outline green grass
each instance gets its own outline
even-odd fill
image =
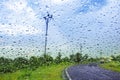
[[[70,63],[62,63],[60,64],[56,65],[58,64],[53,64],[49,66],[44,66],[40,67],[33,71],[26,69],[17,71],[17,72],[12,73],[0,74],[0,80],[63,80],[62,77],[62,71],[67,67],[71,65]]]
[[[112,62],[105,63],[100,65],[101,67],[106,69],[118,72],[120,72],[120,62],[110,61]]]

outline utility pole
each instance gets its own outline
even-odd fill
[[[45,46],[44,55],[48,54],[46,53],[47,51],[47,43],[48,39],[47,41],[48,33],[48,25],[50,21],[53,17],[53,15],[50,15],[47,11],[47,16],[43,17],[45,20],[46,26],[45,39]]]

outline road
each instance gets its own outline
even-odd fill
[[[90,64],[88,65],[80,65],[69,67],[70,68],[66,69],[67,75],[68,76],[70,80],[120,80],[120,73],[115,72],[108,70],[103,69],[98,66],[94,64]]]

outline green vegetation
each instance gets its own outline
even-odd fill
[[[53,64],[49,66],[43,66],[39,67],[35,70],[34,71],[27,69],[19,70],[13,73],[0,74],[0,80],[62,80],[62,75],[61,75],[63,70],[67,67],[71,65],[70,63],[61,63],[59,64]]]
[[[120,55],[116,56],[111,56],[111,58],[92,58],[90,57],[86,54],[84,55],[80,53],[73,54],[68,57],[62,57],[61,53],[58,53],[58,57],[57,55],[56,58],[51,57],[50,55],[46,55],[40,56],[39,57],[33,56],[28,59],[23,57],[18,57],[13,60],[13,59],[6,58],[2,57],[0,59],[0,80],[63,80],[62,76],[63,70],[67,67],[71,65],[82,64],[87,64],[93,62],[98,62],[103,63],[100,66],[106,69],[117,71],[119,71],[120,73]]]
[[[120,55],[116,56],[113,56],[112,54],[111,59],[112,57],[112,61],[108,62],[105,63],[100,65],[101,67],[106,69],[118,72],[120,72]]]
[[[72,64],[80,63],[84,63],[88,61],[88,55],[82,55],[81,53],[77,53],[71,56],[62,58],[62,57],[61,53],[58,53],[58,56],[55,58],[54,58],[49,55],[44,55],[39,57],[33,56],[32,57],[28,59],[23,57],[18,57],[14,59],[14,60],[2,57],[0,59],[0,80],[36,80],[34,79],[39,80],[62,80],[62,72],[64,69]]]
[[[120,62],[110,61],[112,62],[101,64],[100,66],[103,68],[114,71],[119,72],[120,72]]]

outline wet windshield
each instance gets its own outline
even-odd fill
[[[118,0],[33,0],[2,0],[0,3],[0,56],[2,56],[12,58],[18,57],[23,56],[21,57],[39,56],[45,53],[45,48],[46,50],[46,54],[48,54],[52,56],[56,56],[59,51],[63,56],[67,56],[69,55],[77,52],[81,52],[83,54],[88,54],[91,56],[108,56],[112,54],[116,54],[120,53],[120,21],[120,1]],[[47,36],[46,35],[46,27],[47,29]],[[47,43],[45,39],[47,37]],[[45,45],[45,41],[46,43],[46,48]]]

